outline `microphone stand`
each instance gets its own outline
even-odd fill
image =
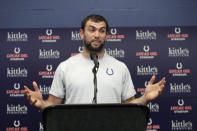
[[[96,74],[98,70],[98,66],[95,65],[97,64],[95,64],[92,70],[92,71],[94,75],[94,80],[93,78],[94,86],[94,95],[92,103],[98,104],[97,103],[97,79]]]

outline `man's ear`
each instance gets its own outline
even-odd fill
[[[82,29],[80,29],[80,36],[83,41],[84,38],[84,30]]]

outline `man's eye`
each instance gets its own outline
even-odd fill
[[[101,33],[105,33],[105,30],[100,30]]]
[[[96,30],[94,29],[89,29],[90,32],[94,32]]]

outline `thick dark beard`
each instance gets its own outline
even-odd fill
[[[91,52],[92,51],[97,52],[101,52],[104,47],[104,43],[99,46],[98,48],[94,48],[91,46],[91,42],[89,42],[89,43],[84,41],[84,45],[87,50]]]

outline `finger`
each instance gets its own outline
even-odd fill
[[[165,86],[163,85],[161,86],[160,87],[160,91],[164,91],[163,90]]]
[[[27,94],[27,98],[29,101],[33,101],[34,99],[33,94],[31,92]],[[32,100],[32,98],[33,98],[33,99]]]
[[[164,76],[160,82],[159,81],[159,86],[162,85],[166,84],[165,83],[165,78]]]
[[[31,91],[27,86],[24,86],[25,90],[25,95],[28,96],[32,93],[32,89]]]
[[[150,80],[148,84],[151,84],[151,86],[154,82],[156,77],[154,76],[156,75],[153,75]]]
[[[33,105],[34,106],[36,104],[37,100],[36,100],[29,105]]]
[[[28,100],[30,104],[31,102],[31,96],[27,96],[27,100]]]
[[[27,91],[25,91],[25,96],[29,97],[27,96],[29,96],[29,92]]]
[[[24,86],[25,90],[25,95],[28,96],[28,95],[30,91],[29,92],[30,88],[29,90],[26,86]]]
[[[158,91],[160,95],[163,91],[165,86],[166,85],[160,85],[162,86],[159,86]]]
[[[31,101],[31,95],[29,94],[27,94],[27,99],[30,103]]]
[[[24,93],[25,95],[26,97],[28,95],[28,91],[26,89]]]
[[[31,106],[35,101],[35,100],[31,98],[31,96],[30,94],[28,97],[28,100]]]
[[[37,84],[34,80],[33,83],[32,83],[34,88],[36,92],[40,90],[39,89]]]
[[[24,85],[25,90],[27,91],[31,91],[28,87]]]
[[[163,78],[157,83],[160,87],[161,86],[164,80],[164,78]]]

